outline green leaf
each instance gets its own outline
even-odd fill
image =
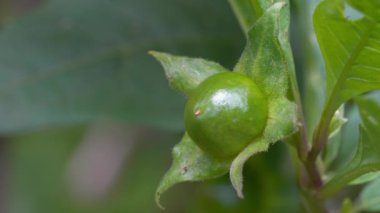
[[[380,210],[380,180],[378,177],[378,179],[372,182],[365,187],[359,196],[359,201],[358,208],[360,211],[373,212],[379,212]]]
[[[338,133],[339,133],[343,125],[348,121],[344,116],[344,106],[341,106],[335,113],[335,114],[331,121],[329,128],[329,138],[331,138]]]
[[[289,2],[286,0],[229,0],[229,2],[237,17],[240,24],[242,28],[245,33],[249,31],[250,29],[259,18],[264,14],[267,9],[275,3],[278,2]],[[288,20],[284,20],[285,23]]]
[[[257,19],[261,17],[268,7],[270,7],[273,2],[272,1],[262,0],[229,0],[229,2],[235,13],[242,28],[245,33],[248,32],[253,25],[257,20]]]
[[[219,64],[214,62],[209,61],[199,58],[193,58],[177,56],[171,55],[166,53],[162,53],[151,51],[150,54],[154,56],[161,63],[164,68],[166,76],[169,82],[173,88],[187,95],[194,89],[204,80],[213,75],[217,73],[229,71]]]
[[[321,195],[325,197],[330,196],[341,188],[348,184],[348,183],[365,174],[377,171],[380,171],[380,143],[378,143],[379,134],[380,130],[380,105],[374,101],[370,99],[358,98],[356,101],[360,108],[360,113],[363,124],[360,129],[360,141],[359,146],[352,160],[335,175],[321,190]]]
[[[353,208],[354,209],[352,202],[349,198],[346,198],[343,202],[340,212],[341,213],[352,213],[354,212]]]
[[[219,61],[231,66],[240,52],[242,36],[230,10],[227,2],[195,0],[180,1],[174,0],[126,0],[122,1],[82,0],[47,0],[42,2],[40,8],[30,12],[13,23],[9,22],[0,30],[0,133],[16,132],[51,125],[67,125],[90,122],[101,119],[115,119],[135,123],[141,123],[176,130],[183,129],[182,120],[183,98],[170,90],[158,64],[147,54],[148,50],[154,49],[162,51],[180,52],[189,55],[197,55]]]
[[[330,169],[330,167],[338,156],[342,141],[342,134],[341,130],[343,126],[347,121],[347,120],[344,116],[344,105],[342,105],[335,113],[335,114],[331,121],[329,128],[329,134],[328,139],[329,137],[329,142],[326,146],[323,155],[324,166],[329,169]]]
[[[247,146],[234,160],[231,165],[230,170],[230,176],[231,182],[233,186],[237,192],[237,194],[240,198],[244,198],[243,191],[242,193],[243,185],[243,177],[242,175],[243,171],[243,167],[246,161],[252,156],[260,152],[265,152],[268,150],[270,143],[269,143],[265,140],[260,138],[256,140]]]
[[[280,25],[279,21],[280,11],[286,5],[283,3],[276,3],[259,19],[248,33],[248,41],[243,53],[234,69],[234,71],[242,73],[252,78],[263,91],[267,97],[271,98],[284,96],[288,90],[288,83],[287,62],[284,63],[285,57],[278,38],[280,34]]]
[[[356,104],[345,105],[345,115],[347,118],[348,122],[343,126],[341,131],[338,135],[339,137],[334,139],[327,144],[327,151],[332,146],[339,146],[339,149],[337,154],[331,157],[331,163],[328,169],[332,172],[338,171],[340,169],[346,166],[346,165],[354,156],[358,146],[358,142],[360,137],[359,135],[360,117],[359,110]]]
[[[326,0],[321,2],[314,12],[314,26],[319,45],[325,61],[327,72],[326,71],[327,81],[327,94],[323,117],[327,120],[331,117],[338,107],[346,101],[358,95],[368,91],[380,88],[380,62],[378,59],[380,56],[380,15],[373,15],[380,12],[377,0],[360,1],[350,0],[349,2],[351,6],[363,13],[364,17],[357,20],[350,20],[344,16],[344,0]]]
[[[248,43],[234,71],[243,73],[251,77],[258,85],[266,95],[268,99],[268,106],[269,110],[267,123],[262,137],[254,141],[236,157],[231,166],[230,177],[232,184],[240,197],[243,197],[242,189],[243,185],[243,175],[242,173],[244,164],[248,158],[259,152],[266,151],[271,143],[277,142],[296,131],[296,105],[288,100],[286,96],[288,89],[288,83],[289,71],[292,67],[291,55],[287,51],[291,49],[285,48],[285,43],[284,36],[286,36],[284,24],[280,20],[286,21],[286,19],[280,19],[283,11],[288,9],[283,2],[276,3],[266,11],[264,15],[258,20],[248,34]]]
[[[269,118],[267,122],[267,125],[262,136],[254,141],[243,150],[234,160],[231,165],[230,172],[230,177],[232,184],[237,192],[239,197],[243,198],[243,173],[243,167],[246,161],[251,157],[257,153],[267,151],[270,145],[288,136],[296,131],[295,119],[296,109],[295,105],[291,102],[284,98],[281,98],[275,101],[274,101],[269,104]]]
[[[352,185],[356,185],[366,183],[372,181],[377,178],[380,177],[380,173],[378,172],[371,172],[367,173],[355,179],[348,184]]]
[[[267,28],[267,32],[257,26],[253,26],[258,19],[275,3],[279,6],[289,4],[289,0],[229,0],[230,3],[242,26],[243,30],[247,33],[248,41],[247,49],[251,49],[259,55],[266,52],[264,45],[279,45],[283,48],[280,51],[278,47],[273,47],[273,49],[278,49],[278,53],[277,50],[267,51],[268,55],[280,53],[283,60],[276,63],[271,63],[270,60],[272,58],[265,56],[258,60],[249,56],[249,50],[246,50],[242,57],[246,57],[247,59],[240,59],[240,62],[248,66],[255,66],[253,61],[260,63],[264,66],[270,64],[273,73],[277,69],[282,70],[286,70],[288,74],[280,74],[278,79],[274,79],[275,83],[282,77],[290,75],[291,84],[295,101],[300,103],[299,91],[296,78],[292,52],[289,40],[290,10],[289,7],[280,10],[278,20],[268,23],[268,26],[277,25],[272,29]],[[258,41],[263,34],[268,34],[270,30],[274,30],[273,33],[278,33],[278,35],[273,35],[273,39],[277,37],[278,42],[268,41]],[[259,43],[263,46],[261,50],[256,50],[257,43]],[[251,69],[248,67],[245,72],[248,73],[253,72],[253,68]],[[261,20],[261,25],[264,29],[266,27],[263,20]],[[287,85],[284,84],[279,86],[287,89]],[[235,70],[241,71],[238,64]],[[277,72],[272,75],[278,74]],[[268,40],[272,40],[269,37]],[[244,56],[245,53],[248,56]],[[257,75],[262,75],[258,73]]]
[[[226,160],[216,159],[204,153],[191,139],[186,133],[180,143],[176,145],[173,149],[172,153],[173,161],[171,168],[167,172],[161,181],[157,189],[156,194],[156,201],[157,205],[163,208],[160,203],[160,198],[162,194],[175,184],[183,182],[192,181],[198,181],[210,179],[218,177],[223,175],[227,173],[230,165],[230,160]]]

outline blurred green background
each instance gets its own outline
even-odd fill
[[[233,66],[244,46],[244,36],[227,1],[211,0],[0,0],[0,213],[90,213],[160,212],[154,202],[155,189],[171,162],[171,147],[179,141],[183,132],[182,115],[185,98],[169,88],[162,69],[158,63],[146,54],[149,49],[196,57],[201,57],[216,61],[229,68]],[[180,184],[162,197],[167,212],[215,212],[219,213],[230,212],[299,212],[300,202],[291,163],[284,144],[278,142],[267,154],[261,154],[250,160],[245,169],[245,200],[238,199],[229,183],[228,176],[208,182]],[[295,57],[301,61],[308,56],[302,53],[304,47],[297,45]],[[297,32],[293,37],[301,45],[306,35]],[[295,0],[292,5],[296,10],[301,4]],[[298,28],[297,23],[291,28],[296,32],[302,30]],[[301,15],[294,11],[292,15]],[[305,64],[296,64],[299,68]]]

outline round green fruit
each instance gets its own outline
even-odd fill
[[[199,147],[207,153],[213,156],[218,157],[226,158],[235,156],[244,148],[258,136],[262,133],[265,127],[268,113],[267,100],[254,81],[242,74],[230,72],[223,72],[212,76],[201,83],[190,95],[186,105],[184,118],[186,129],[188,134]]]

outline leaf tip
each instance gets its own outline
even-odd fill
[[[157,191],[155,196],[155,200],[156,204],[158,207],[159,208],[162,210],[165,210],[165,207],[161,204],[160,200],[161,196],[161,192],[159,191]]]
[[[231,172],[230,177],[232,185],[235,190],[238,197],[242,199],[244,199],[243,188],[243,182],[241,174],[238,173],[237,175],[235,174],[234,176]]]
[[[152,56],[158,60],[161,61],[167,54],[165,53],[152,50],[151,50],[147,52],[149,53],[148,54]]]
[[[237,190],[237,195],[240,199],[244,199],[244,193],[243,195],[242,189],[238,189],[240,190]]]
[[[260,152],[266,151],[268,148],[270,143],[269,143],[264,139],[260,138],[249,145],[234,159],[231,165],[230,170],[230,179],[231,183],[237,194],[239,198],[244,199],[243,190],[243,167],[246,161],[252,156]]]
[[[234,163],[235,161],[235,159],[230,168],[230,180],[232,185],[236,192],[238,197],[242,199],[244,199],[243,189],[243,185],[242,168],[242,164],[238,164]]]

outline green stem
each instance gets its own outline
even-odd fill
[[[291,69],[290,74],[290,80],[293,94],[293,98],[297,106],[297,123],[299,130],[297,134],[297,152],[299,157],[302,162],[306,162],[309,149],[309,146],[307,137],[307,133],[306,124],[302,107],[302,104],[297,83],[296,75],[294,69]]]
[[[308,191],[304,191],[300,192],[302,193],[303,202],[307,205],[303,205],[307,208],[304,210],[308,213],[329,213],[330,211],[326,208],[324,204],[324,200],[316,195],[315,193],[310,191],[311,190],[306,190]]]
[[[332,109],[334,105],[331,103],[332,101],[331,97],[330,100],[327,104],[326,106],[331,106],[329,107],[325,107],[323,112],[320,118],[320,121],[313,136],[313,143],[312,148],[307,158],[306,164],[306,168],[309,173],[313,179],[312,180],[313,185],[316,189],[320,189],[322,187],[323,183],[323,182],[319,174],[318,169],[316,162],[319,155],[328,140],[329,129],[329,125],[332,119],[334,114]]]
[[[296,172],[297,180],[297,185],[301,194],[301,199],[302,205],[304,208],[303,212],[312,213],[321,213],[328,212],[324,205],[324,199],[321,197],[319,195],[316,191],[312,190],[308,187],[309,179],[309,177],[306,171],[303,163],[299,161],[297,151],[294,147],[290,147],[292,148],[289,148],[291,158]]]
[[[297,117],[299,129],[298,141],[297,145],[299,157],[303,164],[305,173],[307,174],[309,180],[305,188],[310,187],[315,190],[319,189],[322,185],[322,181],[321,176],[315,163],[316,157],[311,163],[309,156],[309,151],[310,147],[308,142],[307,127],[302,106],[302,102],[300,96],[297,82],[296,78],[295,69],[291,69],[290,76],[291,81],[291,85],[293,92],[293,98],[297,105],[298,109]],[[294,3],[292,9],[295,14],[297,14],[297,17],[301,17],[303,19],[296,19],[296,25],[301,29],[301,41],[297,40],[296,42],[299,42],[301,46],[305,47],[305,52],[311,52],[310,45],[308,41],[309,36],[309,29],[305,28],[309,15],[307,8],[307,3],[299,1]],[[312,63],[314,61],[308,60]]]
[[[298,149],[299,157],[302,163],[299,169],[298,176],[302,201],[305,208],[305,212],[317,213],[328,212],[324,204],[324,199],[320,197],[319,190],[323,184],[320,172],[316,164],[317,157],[313,158],[313,159],[309,157],[310,149],[307,127],[302,106],[301,98],[299,93],[294,93],[294,100],[299,107],[298,116],[299,127],[300,129],[298,141]],[[306,8],[308,3],[301,1],[293,3],[293,12],[297,14],[301,19],[297,19],[296,23],[302,33],[301,36],[301,41],[296,39],[296,42],[300,42],[305,51],[304,52],[312,54],[312,50],[313,45],[309,43],[310,29],[306,27],[308,23],[307,21],[310,14]],[[291,72],[290,75],[293,91],[299,91],[295,76],[295,72]],[[312,60],[310,57],[304,59],[310,63],[302,66],[309,66],[303,68],[310,71],[310,65],[314,63],[315,56]],[[301,57],[307,57],[307,55]],[[299,73],[305,73],[304,71]]]

